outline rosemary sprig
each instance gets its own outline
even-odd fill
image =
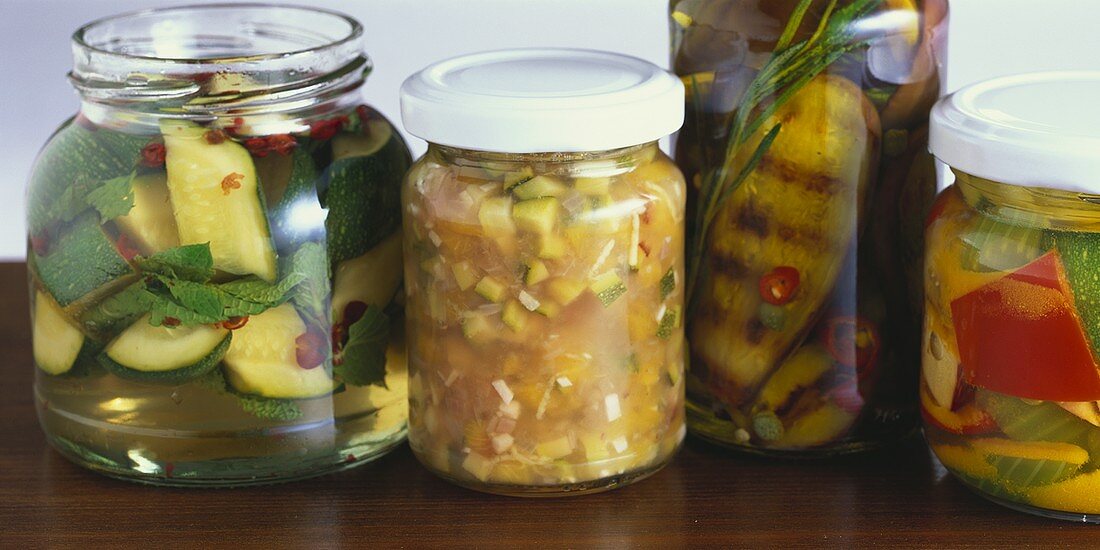
[[[688,260],[688,276],[686,298],[689,310],[694,309],[696,284],[704,267],[703,261],[710,227],[724,203],[755,169],[781,131],[781,125],[777,124],[768,130],[750,156],[742,161],[741,149],[747,140],[756,133],[765,122],[806,84],[847,53],[865,45],[867,41],[857,41],[855,22],[878,7],[882,0],[856,0],[837,9],[837,0],[830,0],[814,33],[807,39],[797,43],[791,43],[813,1],[801,0],[792,12],[771,56],[746,88],[730,122],[725,154],[722,164],[705,175],[700,187]],[[697,86],[693,87],[693,104],[702,105]]]

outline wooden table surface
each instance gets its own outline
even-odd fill
[[[519,499],[484,495],[453,486],[422,470],[405,446],[379,461],[342,473],[289,484],[236,489],[163,489],[108,479],[75,466],[49,448],[41,434],[32,405],[32,369],[24,265],[0,263],[0,348],[8,363],[0,391],[0,548],[80,547],[193,547],[201,543],[220,546],[405,548],[488,546],[531,547],[781,547],[864,546],[956,548],[976,546],[1003,547],[1100,546],[1100,527],[1041,519],[1003,509],[975,496],[948,475],[919,442],[892,451],[818,462],[789,462],[732,455],[691,439],[672,465],[646,481],[608,493],[564,499]]]

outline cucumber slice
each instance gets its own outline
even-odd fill
[[[305,241],[318,241],[324,238],[326,213],[319,201],[317,190],[319,175],[313,159],[304,147],[297,147],[289,157],[273,155],[285,159],[280,163],[289,163],[283,169],[290,172],[277,175],[279,179],[276,183],[285,181],[285,186],[277,201],[267,203],[271,209],[270,217],[274,239],[279,250],[284,251],[292,250]],[[268,190],[269,181],[261,179],[265,192],[274,195],[278,190]]]
[[[672,336],[675,330],[680,327],[680,307],[672,307],[667,309],[661,318],[656,334],[660,338],[666,340]]]
[[[266,216],[256,171],[248,150],[230,139],[213,145],[204,138],[206,128],[181,121],[167,120],[160,124],[167,148],[167,182],[181,244],[209,243],[216,269],[239,275],[253,274],[266,281],[273,282],[277,274],[276,257]]]
[[[235,331],[232,343],[224,359],[228,383],[238,392],[272,398],[295,399],[315,397],[331,393],[334,387],[333,380],[323,366],[311,369],[303,369],[298,365],[296,340],[307,331],[307,327],[293,307],[287,303],[251,317],[246,325]]]
[[[149,255],[180,245],[179,234],[173,214],[168,191],[166,174],[155,172],[135,177],[131,183],[134,199],[134,206],[127,215],[116,218],[114,221],[122,232],[133,240],[143,254]]]
[[[153,296],[146,289],[146,285],[142,280],[129,285],[120,291],[98,302],[93,306],[85,310],[80,318],[83,327],[91,334],[106,340],[111,338],[130,325],[141,316],[141,311],[147,311],[152,304]],[[140,307],[135,308],[133,304],[148,304]]]
[[[526,325],[528,312],[521,303],[515,300],[510,300],[504,306],[502,312],[502,320],[504,324],[516,332],[521,332]]]
[[[329,253],[333,263],[360,256],[398,229],[401,220],[400,201],[401,182],[411,163],[411,157],[403,141],[385,120],[372,120],[367,123],[363,135],[340,134],[333,139],[333,161],[327,170],[320,203],[329,209],[325,224],[327,231]]]
[[[507,286],[503,283],[490,276],[485,276],[479,281],[475,287],[475,292],[487,300],[498,303],[503,301],[507,292]]]
[[[77,327],[72,324],[58,304],[48,294],[36,290],[35,297],[32,341],[33,355],[36,365],[47,374],[58,375],[71,371],[85,342],[85,336]]]
[[[232,336],[228,330],[210,325],[200,325],[172,328],[164,326],[154,326],[149,323],[149,315],[144,315],[107,345],[98,359],[105,369],[122,378],[148,382],[179,384],[201,376],[215,368],[230,346]]]
[[[402,248],[402,235],[398,230],[362,256],[342,262],[335,268],[332,299],[332,306],[335,318],[340,318],[349,302],[357,301],[370,305],[384,307],[391,302],[400,286],[403,277]]]
[[[128,275],[133,273],[132,267],[119,253],[111,239],[105,234],[99,222],[99,216],[93,211],[88,211],[78,217],[66,226],[61,228],[44,256],[33,254],[33,263],[39,279],[60,306],[64,308],[78,301],[91,301],[112,291],[116,286],[129,281]]]
[[[550,295],[556,300],[563,305],[567,305],[571,303],[585,291],[586,285],[583,281],[561,277],[552,280],[547,284]]]
[[[549,271],[545,263],[537,259],[533,259],[524,266],[525,275],[524,276],[524,281],[527,286],[533,286],[549,278]]]
[[[1051,402],[1042,402],[1032,405],[1016,398],[990,391],[978,389],[976,396],[979,407],[989,413],[1004,433],[1011,438],[1020,441],[1053,441],[1070,443],[1088,448],[1090,432],[1094,429],[1092,425]]]
[[[456,283],[460,290],[464,291],[468,290],[476,284],[480,280],[480,276],[476,268],[466,261],[462,261],[452,265],[452,270]]]

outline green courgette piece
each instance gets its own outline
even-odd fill
[[[324,239],[324,212],[317,195],[317,189],[319,174],[312,157],[304,148],[300,147],[292,152],[288,178],[285,189],[278,202],[273,205],[269,204],[273,235],[278,249],[283,252],[295,248],[303,242],[310,241],[319,241]],[[260,182],[266,187],[268,182]]]
[[[1032,405],[1017,398],[979,388],[975,397],[979,407],[990,414],[1003,432],[1012,439],[1023,441],[1050,441],[1071,443],[1089,449],[1089,435],[1096,428],[1052,402],[1042,402]]]
[[[167,119],[161,126],[167,149],[167,183],[182,245],[208,243],[217,269],[237,275],[253,274],[268,282],[275,281],[277,271],[275,250],[272,241],[255,166],[247,149],[231,140],[212,143],[204,138],[207,129],[185,122]]]
[[[168,384],[180,384],[202,376],[217,366],[229,349],[232,337],[229,330],[209,325],[198,325],[182,327],[153,326],[149,322],[149,316],[145,315],[140,318],[107,345],[99,357],[99,362],[105,369],[119,377],[137,381]]]
[[[1100,280],[1096,279],[1097,270],[1100,265],[1100,235],[1095,233],[1073,232],[1053,232],[1052,235],[1065,269],[1067,280],[1072,291],[1077,312],[1080,316],[1082,325],[1091,342],[1094,356],[1100,357]]]
[[[33,236],[59,222],[59,208],[65,208],[62,198],[75,191],[85,193],[96,188],[105,181],[129,174],[138,163],[142,148],[150,142],[150,137],[119,133],[104,129],[92,131],[70,121],[51,138],[35,162],[28,189],[28,231]],[[79,201],[84,199],[80,197],[73,197]]]
[[[384,120],[372,120],[367,123],[364,135],[342,134],[332,139],[333,162],[324,173],[320,196],[321,204],[329,209],[325,224],[330,258],[333,263],[360,256],[398,229],[401,220],[400,199],[401,185],[404,175],[411,163],[411,158],[405,143]]]
[[[300,366],[297,359],[298,348],[297,339],[307,333],[307,327],[292,305],[284,304],[251,317],[245,325],[234,332],[233,342],[224,358],[226,377],[230,387],[242,394],[281,399],[298,399],[315,397],[331,393],[334,388],[334,381],[323,365],[307,369]],[[327,338],[321,340],[320,344],[329,346]]]
[[[131,238],[144,255],[150,255],[179,245],[179,234],[169,198],[166,175],[158,171],[137,176],[132,180],[131,185],[134,201],[133,206],[127,214],[113,220],[123,234]]]
[[[966,270],[979,272],[1002,271],[1011,271],[1022,266],[1039,257],[1050,248],[1050,240],[1041,229],[1003,222],[989,215],[981,215],[975,228],[960,237],[969,246],[961,263]]]
[[[86,337],[68,318],[62,309],[47,293],[36,291],[35,295],[32,340],[34,363],[44,372],[51,375],[60,375],[71,371],[85,345]]]
[[[121,255],[113,242],[104,231],[99,222],[99,216],[93,211],[86,211],[70,223],[60,227],[48,246],[44,256],[31,251],[32,259],[38,278],[61,307],[65,308],[79,300],[92,300],[129,281],[134,269]]]

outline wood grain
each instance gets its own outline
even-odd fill
[[[789,462],[739,456],[691,440],[670,467],[644,482],[612,492],[575,498],[527,500],[484,495],[452,486],[421,469],[405,446],[377,462],[350,471],[291,484],[238,489],[167,489],[147,487],[101,477],[71,464],[45,444],[33,410],[27,295],[23,264],[0,264],[0,349],[8,362],[0,393],[0,548],[79,547],[310,547],[412,548],[427,547],[782,547],[960,547],[1096,546],[1098,532],[1093,527],[1037,518],[1003,509],[975,496],[950,477],[918,441],[891,451],[817,462]]]

